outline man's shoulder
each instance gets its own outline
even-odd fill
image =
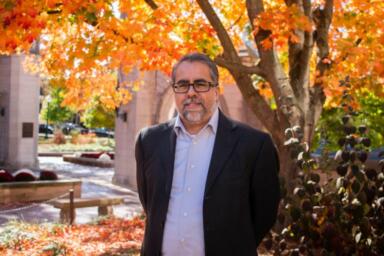
[[[141,129],[139,133],[142,138],[153,137],[161,136],[165,134],[163,133],[169,133],[173,128],[175,120],[173,119],[170,120],[170,121],[154,125],[146,127],[142,129]]]

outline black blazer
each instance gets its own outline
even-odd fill
[[[276,150],[269,135],[245,125],[231,120],[226,117],[220,112],[217,132],[205,188],[203,207],[203,213],[205,252],[207,256],[222,256],[231,255],[238,256],[257,255],[257,247],[276,220],[277,210],[280,197],[278,175],[279,163]],[[146,215],[146,225],[144,239],[142,246],[142,255],[150,256],[161,255],[163,234],[172,183],[175,152],[176,135],[174,129],[175,118],[167,123],[143,129],[138,135],[135,151],[137,166],[137,182],[139,196]]]

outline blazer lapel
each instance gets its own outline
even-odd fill
[[[213,150],[206,183],[205,188],[205,196],[209,191],[215,180],[222,170],[226,162],[233,151],[235,147],[237,140],[235,135],[232,131],[235,129],[236,125],[228,119],[219,111],[219,119],[217,132],[216,136]]]
[[[169,127],[167,128],[169,131],[168,135],[166,139],[166,143],[167,147],[163,150],[164,158],[163,156],[164,161],[165,171],[165,195],[169,198],[172,185],[173,175],[174,164],[175,154],[176,138],[176,134],[174,130],[174,125],[175,121],[174,119],[169,123]]]

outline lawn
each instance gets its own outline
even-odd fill
[[[115,147],[115,140],[110,138],[102,138],[94,137],[90,138],[86,136],[81,136],[74,140],[69,136],[65,136],[65,143],[54,143],[55,138],[53,137],[46,139],[43,137],[39,138],[38,149],[38,153],[48,153],[53,152],[51,153],[70,152],[99,152],[104,151],[109,152],[114,151]]]

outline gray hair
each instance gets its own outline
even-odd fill
[[[189,62],[199,62],[208,66],[210,70],[210,74],[212,81],[216,84],[218,84],[219,76],[218,69],[216,65],[207,55],[200,53],[192,53],[190,54],[185,55],[173,66],[172,71],[171,77],[172,79],[172,83],[177,82],[175,81],[176,71],[178,67],[179,67],[181,63],[188,61]]]

